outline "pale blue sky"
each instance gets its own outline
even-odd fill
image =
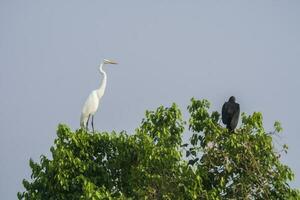
[[[191,97],[206,98],[212,102],[212,109],[220,110],[223,103],[230,95],[235,95],[242,111],[250,114],[255,111],[263,112],[266,129],[270,130],[275,120],[281,121],[284,131],[280,138],[275,139],[280,143],[286,143],[290,146],[289,153],[282,158],[296,173],[296,181],[291,184],[295,187],[300,187],[300,166],[299,151],[300,127],[299,123],[300,49],[300,1],[268,0],[246,1],[201,1],[197,0],[183,1],[176,0],[144,1],[103,1],[99,0],[79,1],[56,1],[30,1],[0,0],[0,90],[1,94],[0,103],[1,110],[0,117],[0,189],[1,199],[16,199],[16,193],[23,190],[21,180],[30,176],[29,157],[37,161],[42,153],[50,156],[49,149],[56,135],[57,123],[66,123],[74,129],[78,128],[81,108],[90,91],[97,88],[101,79],[97,67],[102,58],[111,58],[120,62],[118,66],[107,66],[108,80],[107,90],[95,119],[95,127],[100,131],[125,130],[131,133],[139,124],[146,109],[153,109],[161,105],[169,105],[175,101],[184,110],[188,104]]]

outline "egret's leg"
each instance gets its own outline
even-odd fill
[[[86,123],[86,131],[88,131],[88,123],[90,118],[90,114],[88,117],[88,119]]]
[[[94,134],[94,124],[93,123],[94,119],[94,115],[92,115],[92,120],[91,121],[93,132]]]

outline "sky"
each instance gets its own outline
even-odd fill
[[[94,120],[96,129],[100,131],[125,130],[129,133],[133,133],[140,123],[146,110],[152,110],[161,105],[168,106],[176,102],[183,111],[184,118],[188,119],[186,108],[192,97],[208,99],[211,103],[211,110],[221,110],[222,105],[231,95],[235,96],[243,112],[250,114],[256,111],[263,112],[265,129],[271,131],[275,120],[279,120],[284,130],[274,141],[280,144],[288,144],[290,152],[282,157],[282,162],[290,166],[297,176],[291,185],[300,189],[300,165],[299,152],[300,128],[299,124],[300,80],[300,1],[294,0],[253,0],[206,1],[192,0],[188,1],[172,0],[142,1],[138,0],[118,1],[114,0],[106,1],[101,0],[77,1],[0,0],[0,131],[0,189],[1,199],[11,200],[16,198],[16,192],[23,191],[22,180],[30,178],[29,158],[38,161],[41,154],[50,156],[50,149],[56,136],[56,131],[58,123],[65,123],[75,130],[79,127],[79,119],[83,103],[91,91],[99,87],[101,77],[98,71],[98,65],[104,57],[118,61],[119,65],[105,67],[108,76],[107,89]]]

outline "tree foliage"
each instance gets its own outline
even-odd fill
[[[22,180],[26,191],[17,193],[19,199],[41,200],[90,199],[209,199],[300,199],[300,192],[292,188],[288,184],[294,177],[293,173],[289,167],[281,163],[279,158],[282,152],[286,152],[287,146],[283,145],[282,149],[276,151],[271,138],[282,130],[279,122],[275,122],[273,135],[268,133],[263,129],[262,116],[259,112],[248,116],[243,114],[240,128],[234,132],[230,132],[219,124],[221,115],[217,112],[209,113],[209,101],[192,99],[188,109],[190,116],[187,124],[183,121],[180,109],[174,104],[170,107],[160,107],[154,111],[146,111],[146,116],[142,121],[140,127],[136,129],[134,134],[98,132],[93,134],[80,129],[73,132],[65,125],[59,124],[57,132],[57,137],[51,150],[52,158],[48,158],[42,155],[39,163],[30,160],[30,166],[32,170],[31,180]],[[183,143],[182,139],[186,125],[192,133],[188,143]]]

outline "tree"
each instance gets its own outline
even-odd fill
[[[180,109],[174,104],[170,107],[160,107],[155,111],[146,111],[146,116],[134,134],[106,132],[91,134],[82,129],[73,132],[65,125],[59,125],[53,147],[51,147],[52,158],[48,158],[42,155],[39,163],[30,160],[30,166],[32,170],[31,180],[22,180],[26,191],[18,193],[18,199],[41,199],[45,200],[58,199],[62,200],[67,199],[215,199],[300,199],[299,191],[290,187],[288,183],[294,176],[290,168],[279,161],[280,154],[287,151],[287,146],[283,145],[283,150],[276,151],[272,141],[273,135],[277,135],[281,130],[280,124],[276,121],[274,134],[268,133],[263,129],[262,116],[259,112],[249,116],[243,114],[241,127],[234,132],[230,132],[219,124],[220,113],[216,112],[209,113],[209,101],[192,99],[188,109],[190,116],[188,126],[192,133],[189,143],[183,143],[182,138],[186,125],[182,118]]]

